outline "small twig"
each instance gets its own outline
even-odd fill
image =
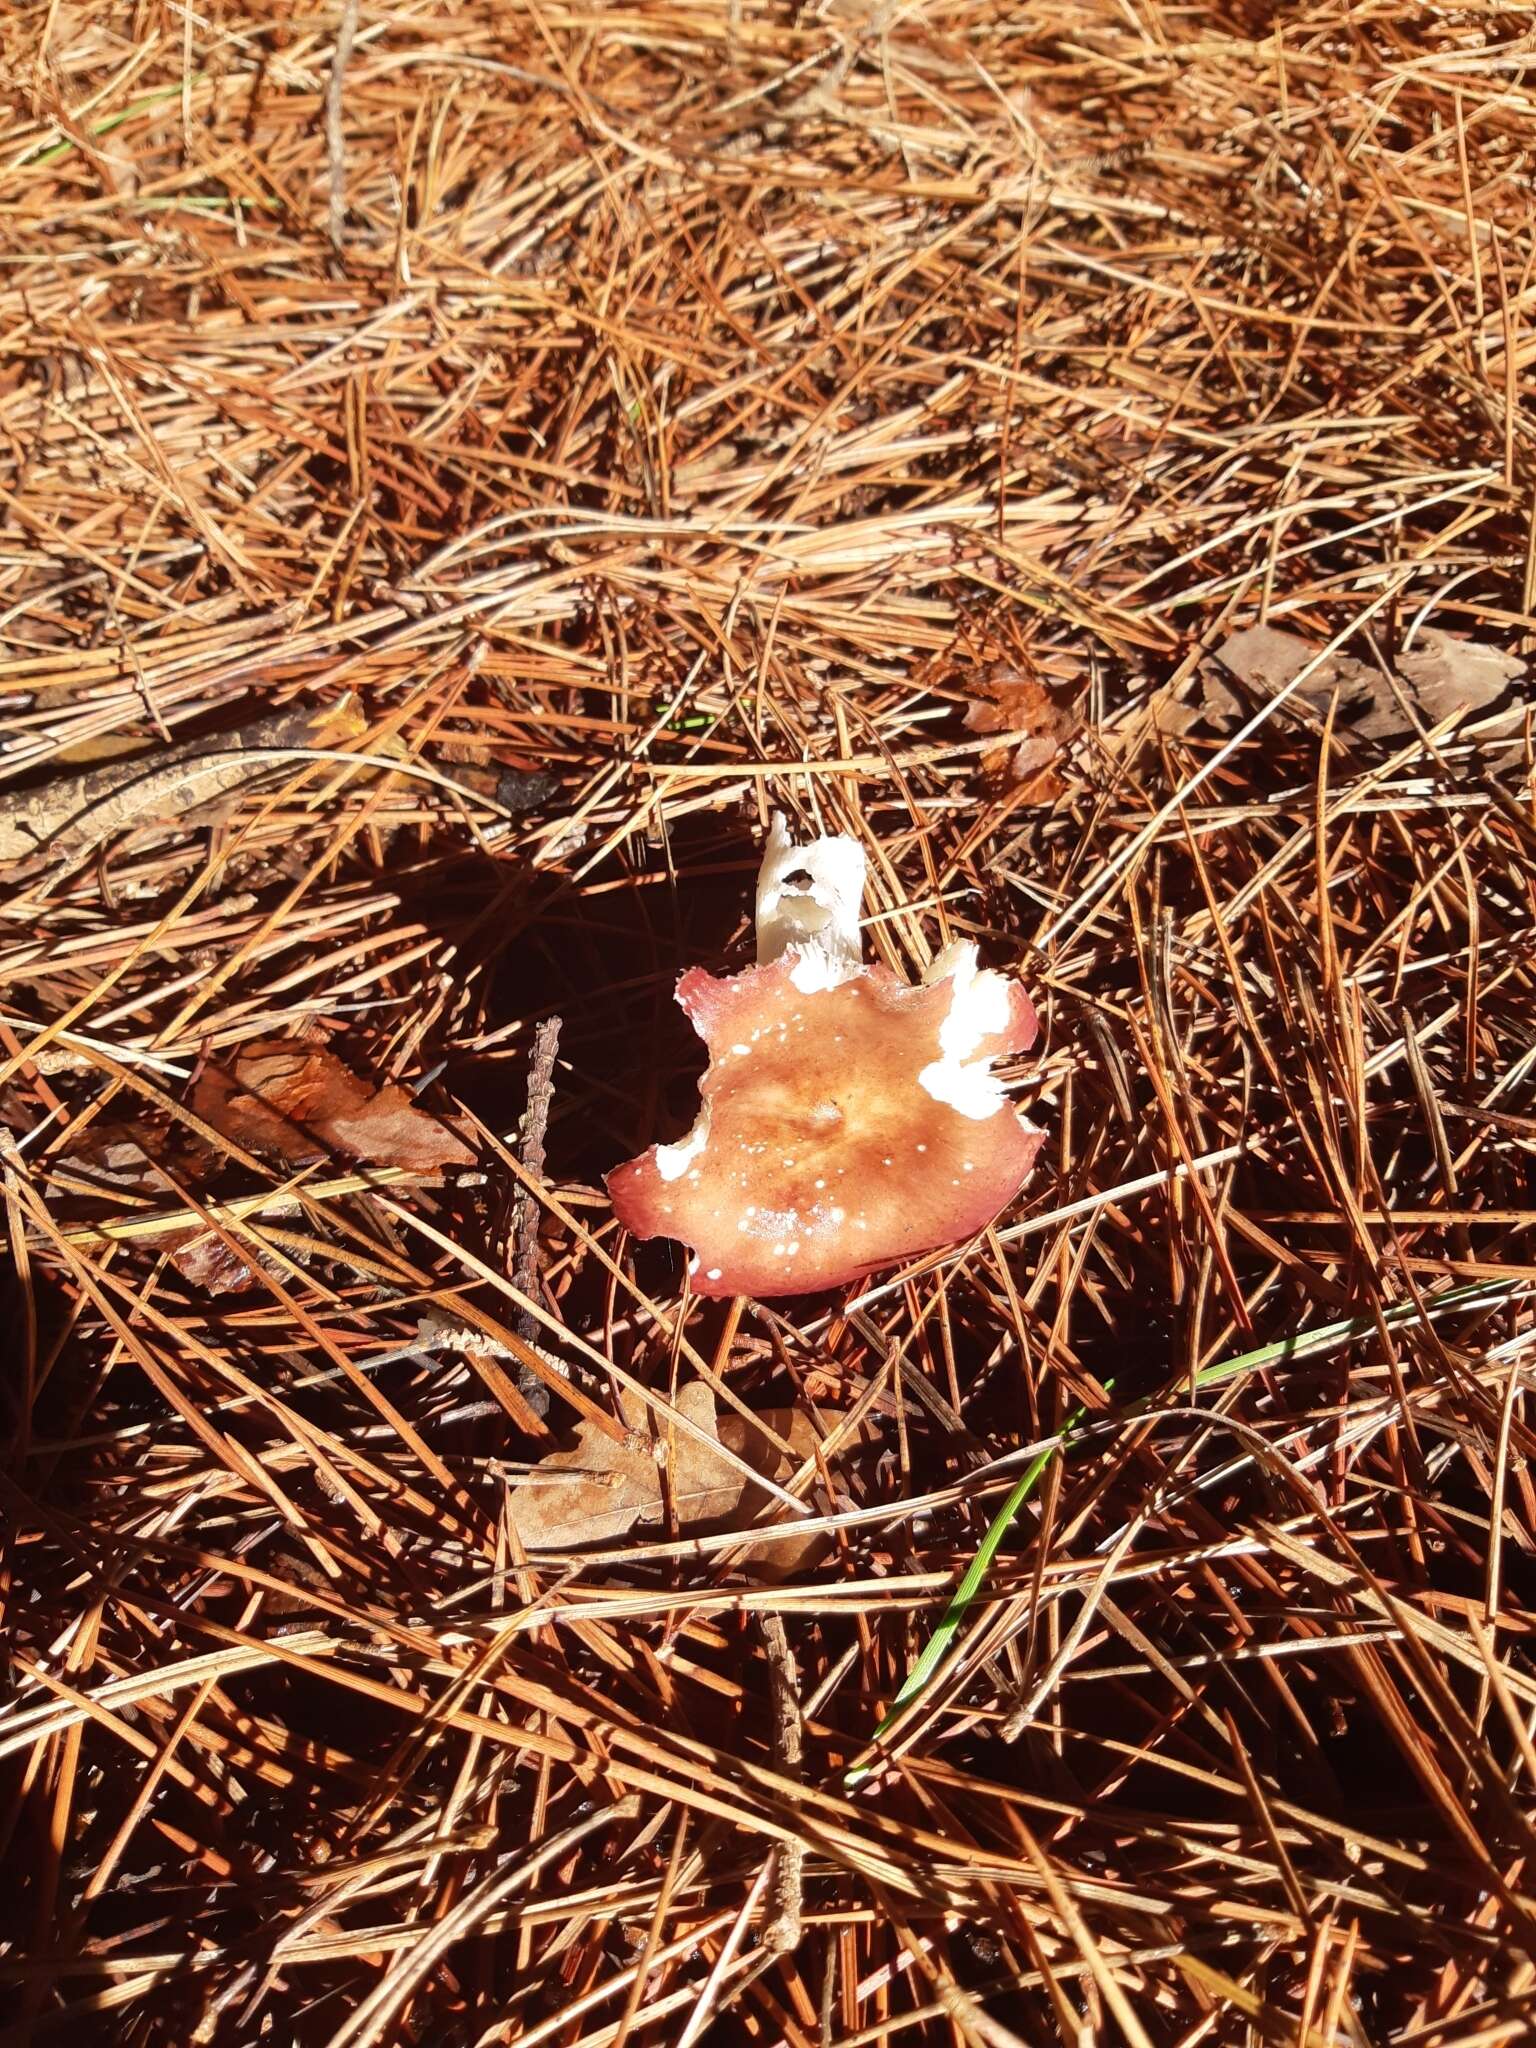
[[[531,1181],[542,1179],[545,1163],[545,1139],[553,1092],[553,1079],[562,1021],[556,1016],[545,1019],[536,1027],[529,1066],[525,1112],[519,1130],[518,1159]],[[513,1282],[524,1295],[533,1296],[537,1285],[539,1205],[526,1188],[520,1188],[514,1205],[512,1222]],[[535,1341],[539,1327],[527,1310],[519,1310],[514,1326],[525,1341]]]
[[[766,1612],[759,1618],[769,1673],[772,1723],[770,1739],[775,1765],[785,1775],[799,1780],[801,1774],[803,1735],[796,1666],[781,1615]],[[773,1898],[774,1912],[763,1933],[763,1947],[772,1953],[793,1952],[801,1941],[802,1923],[804,1844],[798,1840],[781,1842],[774,1851]]]
[[[344,0],[326,94],[325,123],[329,178],[328,232],[332,247],[339,253],[342,247],[345,215],[345,150],[342,121],[342,106],[345,70],[351,54],[357,26],[358,0]]]
[[[519,1132],[518,1160],[531,1182],[542,1179],[545,1163],[545,1139],[553,1092],[553,1080],[562,1020],[554,1015],[541,1021],[535,1030],[529,1065],[526,1105]],[[524,1296],[533,1297],[538,1286],[538,1203],[526,1187],[520,1187],[512,1211],[512,1277],[515,1285]],[[526,1366],[519,1370],[520,1391],[544,1414],[548,1405],[548,1390]],[[537,1320],[526,1310],[518,1310],[514,1319],[515,1332],[528,1344],[540,1341]]]

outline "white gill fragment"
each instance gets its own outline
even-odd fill
[[[798,847],[791,841],[782,814],[775,814],[759,872],[756,899],[757,959],[764,966],[793,951],[792,980],[804,994],[835,987],[864,971],[860,921],[867,862],[862,846],[847,836],[825,836]]]
[[[968,1118],[979,1121],[991,1117],[1008,1099],[1002,1085],[992,1071],[991,1058],[973,1058],[982,1042],[1007,1030],[1010,1018],[1010,986],[1003,974],[979,968],[977,946],[972,941],[954,941],[935,958],[924,975],[924,985],[951,982],[951,1007],[939,1029],[940,1059],[920,1069],[919,1084],[930,1096]]]

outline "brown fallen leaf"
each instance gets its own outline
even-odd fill
[[[642,1398],[626,1391],[620,1395],[620,1413],[631,1435],[621,1443],[583,1422],[572,1447],[547,1454],[511,1496],[510,1518],[527,1550],[575,1550],[612,1543],[639,1523],[659,1523],[664,1513],[663,1475],[656,1454],[657,1426]],[[756,1428],[737,1412],[717,1418],[714,1392],[701,1380],[683,1386],[674,1403],[678,1411],[765,1477],[782,1484],[810,1455],[819,1437],[808,1417],[796,1408],[763,1410]],[[678,1431],[671,1436],[666,1493],[682,1530],[750,1525],[768,1496],[745,1479],[737,1467],[699,1441]],[[789,1569],[826,1544],[820,1531],[775,1543],[762,1557],[774,1573]],[[768,1431],[791,1446],[787,1458]]]
[[[1052,767],[1078,730],[1078,720],[1044,685],[1009,663],[992,663],[969,682],[974,695],[965,715],[965,729],[977,733],[1025,734],[1022,738],[1001,745],[982,754],[982,771],[992,775],[1004,775],[1015,784],[1031,784],[1031,795],[1044,802],[1060,794],[1063,786]]]
[[[1412,646],[1399,656],[1396,670],[1417,703],[1426,724],[1435,725],[1460,708],[1477,711],[1497,700],[1525,677],[1524,661],[1498,647],[1468,640],[1434,628],[1423,628],[1415,635]],[[1410,730],[1395,701],[1383,703],[1358,728],[1369,736],[1392,737]],[[1386,713],[1394,714],[1396,722],[1378,723]],[[1516,706],[1515,715],[1519,716],[1524,706]]]
[[[265,1038],[240,1047],[230,1066],[208,1066],[193,1091],[190,1107],[205,1122],[246,1149],[274,1156],[289,1165],[303,1165],[340,1153],[363,1162],[423,1172],[473,1164],[475,1155],[452,1131],[413,1104],[407,1092],[393,1082],[378,1086],[356,1075],[329,1049],[299,1041]]]
[[[1424,726],[1434,726],[1456,712],[1481,712],[1524,676],[1524,663],[1504,650],[1425,627],[1397,660],[1394,683],[1372,665],[1341,654],[1330,656],[1300,683],[1294,695],[1320,714],[1337,692],[1340,723],[1362,739],[1396,740],[1414,731],[1413,711]],[[1158,721],[1169,732],[1183,732],[1200,723],[1219,733],[1236,729],[1261,703],[1287,687],[1316,655],[1317,647],[1300,636],[1263,624],[1233,634],[1192,677],[1178,700],[1161,708]]]
[[[765,1477],[784,1485],[813,1454],[822,1437],[807,1415],[797,1407],[774,1407],[758,1412],[758,1428],[734,1411],[719,1418],[717,1431],[723,1444]],[[813,1530],[777,1540],[752,1552],[749,1565],[755,1576],[777,1580],[818,1559],[831,1547],[831,1538],[825,1531]],[[740,1504],[739,1526],[745,1528],[761,1518],[759,1511],[770,1498],[751,1489]],[[858,1425],[845,1443],[850,1446],[868,1443],[875,1434],[872,1425]],[[770,1431],[789,1446],[791,1455],[787,1458],[765,1432]]]

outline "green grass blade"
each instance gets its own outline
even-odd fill
[[[1228,1382],[1250,1372],[1327,1354],[1378,1330],[1380,1322],[1391,1328],[1481,1307],[1495,1307],[1528,1291],[1531,1283],[1518,1279],[1494,1279],[1448,1289],[1423,1304],[1413,1301],[1392,1304],[1376,1316],[1344,1319],[1270,1343],[1207,1367],[1196,1373],[1195,1384],[1200,1390]],[[994,1516],[933,1633],[871,1737],[870,1747],[878,1747],[908,1706],[926,1688],[954,1642],[1011,1525],[1054,1457],[1065,1451],[1086,1412],[1080,1407],[1067,1423],[1059,1443],[1042,1450],[1031,1461]],[[844,1789],[852,1789],[871,1774],[872,1762],[850,1766],[843,1778]],[[1145,1411],[1157,1397],[1150,1397],[1121,1411],[1123,1420]]]
[[[1084,1411],[1080,1408],[1069,1421],[1060,1443],[1043,1449],[1032,1459],[996,1513],[930,1639],[908,1673],[890,1707],[872,1735],[871,1745],[878,1745],[894,1725],[908,1703],[924,1690],[956,1637],[1011,1524],[1049,1466],[1065,1445]],[[844,1774],[844,1787],[850,1789],[870,1774],[871,1765],[854,1765]]]

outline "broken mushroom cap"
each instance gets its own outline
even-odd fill
[[[864,883],[864,852],[848,838],[826,838],[796,849],[776,817],[763,862],[757,900],[759,965],[726,979],[692,968],[678,983],[677,999],[710,1052],[698,1118],[686,1138],[658,1146],[611,1172],[606,1183],[620,1221],[637,1237],[671,1236],[691,1246],[693,1287],[702,1294],[772,1296],[827,1288],[859,1278],[871,1268],[964,1239],[988,1224],[1022,1187],[1044,1137],[1015,1110],[992,1071],[993,1060],[1028,1048],[1038,1032],[1034,1008],[1017,981],[978,966],[975,945],[958,942],[939,956],[918,988],[863,960],[857,924]]]

